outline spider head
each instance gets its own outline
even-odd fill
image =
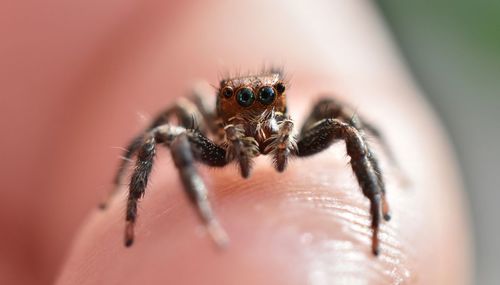
[[[264,112],[272,110],[284,113],[286,109],[286,98],[285,93],[286,87],[284,82],[280,73],[271,73],[267,74],[262,74],[251,76],[238,77],[222,80],[218,91],[217,106],[218,115],[226,122],[231,118],[237,116],[243,118],[251,118],[255,116],[259,116]]]

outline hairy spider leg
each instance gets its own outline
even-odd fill
[[[191,200],[197,208],[201,219],[205,224],[208,231],[217,245],[221,247],[227,246],[228,238],[226,233],[218,221],[214,214],[208,198],[208,192],[202,179],[199,175],[194,165],[195,158],[192,152],[190,143],[185,132],[174,139],[171,145],[171,152],[175,165],[179,171],[180,177],[186,191]],[[225,156],[222,150],[220,152],[220,161],[225,163]]]
[[[169,122],[171,117],[175,117],[177,120],[179,125],[188,128],[196,128],[204,133],[205,129],[203,123],[209,115],[205,110],[201,111],[198,109],[202,99],[197,95],[193,96],[194,103],[183,98],[177,100],[176,104],[166,109],[156,116],[152,123],[148,126],[144,132],[138,135],[131,140],[124,151],[121,161],[113,181],[113,187],[106,197],[106,199],[99,204],[99,209],[105,209],[109,203],[109,202],[121,189],[123,178],[127,170],[132,157],[133,157],[138,150],[144,140],[144,134],[149,132],[155,128]]]
[[[218,245],[223,246],[227,243],[227,236],[219,223],[210,206],[206,188],[194,165],[195,160],[211,166],[222,167],[228,163],[225,150],[212,142],[199,131],[182,127],[166,124],[155,128],[146,135],[142,144],[137,151],[137,159],[130,182],[126,214],[125,245],[132,246],[134,239],[134,228],[137,216],[137,206],[139,199],[143,197],[148,183],[150,173],[153,165],[157,144],[163,144],[170,148],[176,166],[179,171],[182,183],[186,192],[189,196],[196,207],[200,216],[206,225],[209,232],[213,239]]]
[[[143,142],[143,134],[141,134],[132,139],[128,145],[125,149],[121,158],[119,166],[117,170],[113,181],[113,185],[112,189],[108,193],[106,198],[99,204],[99,208],[102,210],[106,209],[112,197],[116,195],[120,190],[122,184],[122,180],[125,173],[127,169],[132,157],[137,151]]]
[[[134,227],[137,216],[137,208],[138,200],[143,197],[147,186],[154,159],[156,152],[156,143],[163,143],[163,136],[167,130],[163,128],[162,129],[156,128],[148,133],[138,150],[136,164],[131,179],[129,187],[129,192],[127,201],[126,218],[125,241],[125,246],[130,246],[133,244],[134,236]]]
[[[331,98],[323,98],[315,106],[312,113],[307,122],[310,124],[304,124],[304,128],[309,127],[311,123],[313,123],[325,118],[338,118],[352,125],[364,133],[365,132],[375,138],[379,143],[383,151],[387,156],[392,167],[397,172],[397,176],[403,185],[407,185],[411,183],[395,156],[382,132],[375,126],[362,118],[351,108],[346,104]],[[376,167],[378,168],[378,164],[375,160]],[[381,173],[378,169],[377,172]],[[386,217],[391,217],[386,215]],[[384,189],[385,194],[385,186]]]
[[[387,156],[394,167],[399,169],[400,167],[394,154],[391,150],[387,141],[381,132],[375,126],[360,118],[356,112],[346,104],[330,98],[323,98],[314,105],[313,110],[303,126],[302,132],[310,127],[315,123],[322,119],[329,118],[336,118],[352,125],[361,131],[365,131],[374,137],[378,140]]]
[[[347,153],[351,158],[350,162],[352,170],[356,176],[363,193],[370,201],[371,227],[373,231],[372,238],[372,250],[373,254],[378,255],[379,251],[379,241],[378,236],[382,215],[382,198],[383,194],[380,187],[378,176],[370,157],[370,153],[367,145],[360,131],[348,124],[337,119],[329,118],[320,121],[303,133],[296,144],[298,149],[297,156],[303,157],[315,154],[327,148],[335,141],[341,139],[345,141]]]
[[[365,141],[366,141],[364,130],[375,136],[379,141],[384,151],[388,156],[394,167],[398,169],[398,172],[401,172],[399,167],[393,154],[390,150],[389,146],[380,131],[372,125],[361,119],[354,110],[345,104],[330,98],[323,98],[317,102],[309,116],[306,120],[301,130],[301,136],[318,122],[324,119],[331,118],[335,118],[354,127],[358,130]],[[382,193],[383,213],[384,218],[386,221],[390,220],[390,208],[386,198],[386,193],[385,184],[381,169],[379,165],[378,160],[372,150],[368,146],[368,157],[376,173],[378,183]]]
[[[199,87],[193,89],[193,92],[191,98],[197,108],[202,116],[205,123],[210,133],[215,135],[221,142],[223,138],[222,125],[222,120],[216,115],[215,108],[209,105],[207,101],[208,94],[208,90]]]

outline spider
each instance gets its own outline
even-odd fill
[[[365,132],[377,138],[392,159],[390,152],[379,131],[373,126],[363,120],[348,106],[333,99],[328,98],[319,100],[306,120],[298,135],[294,135],[294,123],[287,111],[286,98],[287,84],[281,71],[270,70],[253,75],[234,77],[221,80],[217,91],[216,110],[209,109],[199,94],[195,94],[189,98],[180,98],[177,103],[161,112],[146,129],[132,140],[126,149],[114,180],[115,190],[119,188],[129,162],[135,154],[136,160],[130,182],[126,209],[125,246],[129,247],[133,244],[138,202],[145,192],[155,156],[157,144],[169,147],[175,165],[179,172],[184,189],[197,210],[209,233],[217,245],[224,246],[228,241],[228,237],[215,215],[208,199],[207,190],[195,167],[196,162],[213,167],[223,167],[231,163],[237,163],[242,178],[248,178],[251,172],[253,159],[260,155],[268,155],[272,157],[273,165],[278,172],[283,172],[286,168],[290,157],[305,157],[321,152],[337,141],[344,141],[352,169],[363,193],[370,202],[370,209],[372,236],[371,250],[375,256],[379,253],[379,229],[382,219],[389,221],[390,217],[383,176],[377,160],[365,137]],[[100,207],[105,209],[107,202],[103,202]],[[173,118],[177,124],[172,123]]]

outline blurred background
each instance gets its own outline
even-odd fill
[[[500,180],[499,169],[500,153],[498,149],[500,135],[500,1],[409,1],[379,0],[377,2],[382,13],[417,81],[443,121],[451,137],[460,162],[472,211],[472,224],[475,231],[476,267],[476,284],[499,284],[500,280],[500,224],[497,219],[500,215],[500,188]]]

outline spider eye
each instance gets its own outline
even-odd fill
[[[276,89],[280,94],[284,92],[286,88],[285,89],[285,85],[281,82],[278,82],[275,86]]]
[[[276,93],[273,88],[269,86],[264,86],[266,87],[262,87],[259,91],[259,97],[258,99],[262,104],[267,105],[272,104],[276,96]]]
[[[221,94],[222,92],[222,95],[226,98],[230,98],[232,96],[234,92],[232,88],[227,86],[223,88]]]
[[[255,99],[255,96],[253,90],[249,88],[242,88],[240,89],[239,89],[236,95],[236,99],[238,103],[239,104],[244,107],[248,107],[251,106]]]

